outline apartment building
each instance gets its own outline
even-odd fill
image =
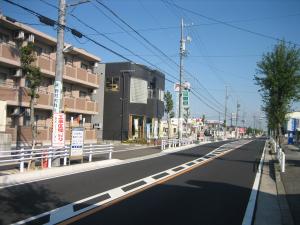
[[[37,141],[45,145],[51,143],[52,130],[51,126],[53,101],[53,86],[55,78],[56,50],[56,39],[26,25],[20,23],[10,18],[4,16],[0,16],[0,100],[5,101],[6,105],[5,133],[11,134],[13,144],[20,145],[26,145],[31,143],[31,137],[29,101],[30,101],[29,90],[27,86],[28,81],[20,69],[20,63],[19,46],[25,42],[33,42],[35,47],[36,55],[35,65],[40,67],[43,77],[42,83],[38,89],[39,97],[36,101],[35,106],[35,115],[36,125],[38,128]],[[96,134],[91,122],[92,116],[98,114],[99,106],[97,102],[93,100],[92,95],[96,92],[99,87],[99,75],[94,72],[94,68],[96,68],[101,59],[81,49],[73,47],[71,50],[64,54],[65,60],[63,79],[63,98],[62,109],[66,114],[66,142],[69,143],[71,126],[76,126],[80,124],[85,126],[85,142],[96,143]]]
[[[159,123],[164,114],[164,101],[165,79],[165,75],[159,71],[151,69],[146,66],[129,62],[118,62],[114,63],[106,63],[105,68],[104,104],[103,119],[103,139],[110,140],[118,140],[122,141],[138,139],[137,140],[155,139],[159,137]]]

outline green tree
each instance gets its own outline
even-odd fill
[[[172,94],[168,91],[167,91],[164,96],[165,107],[165,111],[167,116],[168,128],[168,140],[170,137],[170,122],[171,118],[175,117],[174,116],[173,108],[174,104],[173,103]]]
[[[32,147],[36,146],[35,145],[36,138],[37,134],[37,126],[35,125],[34,112],[34,104],[36,100],[39,96],[38,94],[38,90],[37,90],[41,83],[42,79],[41,73],[39,68],[33,65],[33,64],[36,59],[34,50],[34,46],[32,43],[28,43],[28,44],[20,48],[20,56],[21,66],[23,73],[26,77],[27,81],[28,81],[27,86],[29,88],[30,104],[30,124],[32,132]]]
[[[275,134],[275,138],[280,145],[281,141],[282,133],[282,128],[286,115],[290,109],[291,104],[300,97],[300,78],[299,74],[300,68],[300,50],[293,46],[281,41],[274,48],[272,52],[264,54],[261,61],[257,63],[258,69],[258,73],[255,77],[256,84],[260,86],[260,90],[263,101],[262,108],[266,114],[268,122],[268,128],[272,130]]]

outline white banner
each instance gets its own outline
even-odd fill
[[[65,143],[65,114],[63,113],[54,113],[53,116],[53,124],[52,141],[52,146],[55,147],[64,147]]]

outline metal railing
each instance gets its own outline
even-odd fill
[[[15,163],[19,163],[20,172],[24,172],[25,167],[25,163],[29,163],[34,160],[41,160],[41,163],[46,162],[48,168],[51,168],[53,159],[59,158],[63,158],[63,166],[66,166],[68,158],[70,159],[70,146],[66,146],[62,148],[54,148],[50,147],[46,148],[26,149],[23,148],[19,150],[13,150],[1,151],[0,160],[0,164]],[[88,161],[91,162],[94,155],[108,154],[108,159],[112,159],[113,144],[108,144],[94,145],[85,145],[83,149],[83,156],[88,157]]]
[[[168,148],[174,148],[187,145],[192,144],[194,143],[194,139],[188,138],[185,138],[181,139],[162,139],[161,142],[161,150],[166,150]]]
[[[276,153],[276,157],[279,163],[281,172],[285,172],[285,164],[286,158],[285,154],[282,150],[282,149],[276,142],[273,138],[270,138],[270,142],[273,148],[275,153]]]

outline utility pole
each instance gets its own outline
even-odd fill
[[[63,79],[64,61],[63,51],[64,47],[64,35],[66,7],[66,5],[65,0],[59,0],[58,18],[58,22],[59,24],[57,28],[57,40],[56,61],[55,79],[54,88],[53,109],[53,113],[59,113],[61,112],[62,92]]]
[[[225,87],[226,91],[225,89],[225,106],[224,121],[224,138],[226,138],[227,124],[227,105],[228,95],[227,84]]]
[[[178,139],[181,139],[182,137],[182,102],[182,83],[183,65],[183,64],[184,45],[185,45],[183,38],[183,19],[181,19],[181,29],[180,46],[180,63],[179,80],[179,103],[178,128]]]
[[[187,55],[186,46],[186,41],[191,41],[190,37],[184,38],[183,30],[184,26],[183,19],[181,19],[181,23],[180,42],[180,62],[179,81],[179,100],[178,123],[178,138],[181,139],[182,137],[182,98],[182,86],[183,68],[183,57]]]
[[[237,105],[236,114],[235,129],[236,130],[235,135],[237,139],[238,137],[238,129],[237,124],[238,126],[238,121],[239,111],[240,105],[237,99]]]

